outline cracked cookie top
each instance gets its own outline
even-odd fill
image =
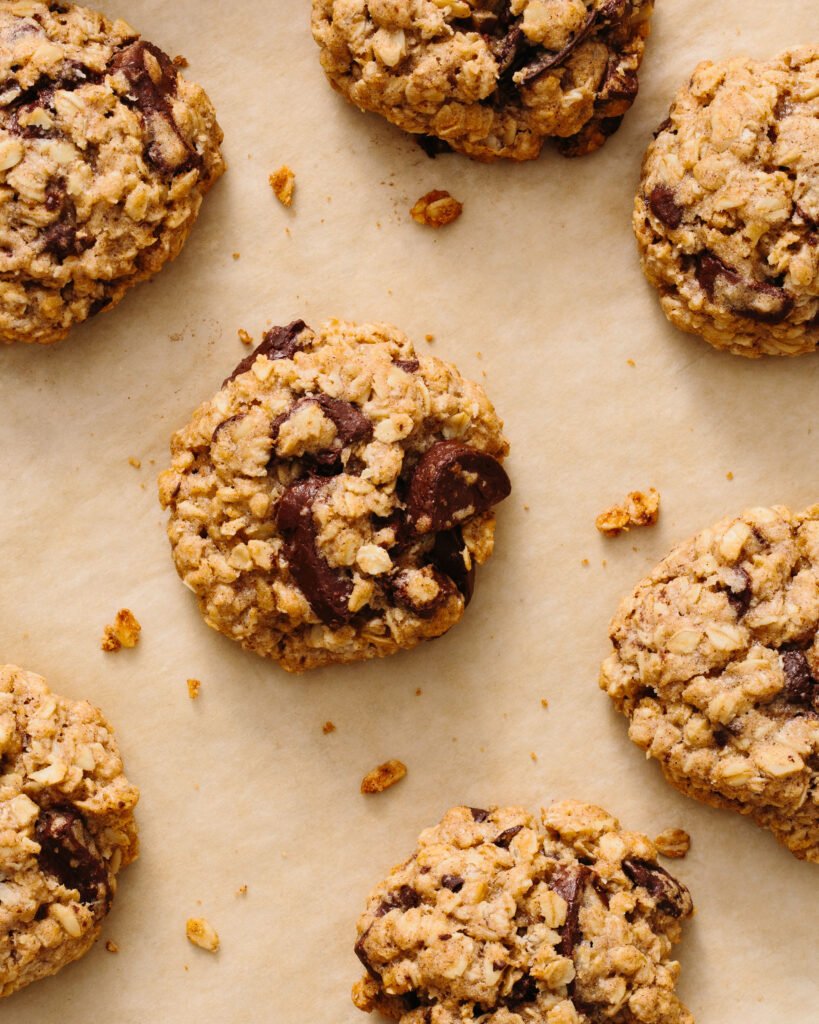
[[[184,80],[169,57],[122,21],[111,22],[95,11],[68,3],[21,0],[0,4],[0,266],[0,341],[50,343],[62,339],[74,325],[118,303],[130,286],[153,275],[180,251],[198,213],[204,194],[225,169],[219,149],[222,137],[212,105],[201,88]]]
[[[676,326],[742,356],[795,355],[815,350],[819,336],[819,46],[812,44],[763,62],[741,57],[722,62],[701,64],[677,96],[646,155],[634,212],[634,225],[647,277],[660,291],[663,310]]]
[[[797,515],[783,507],[753,509],[721,522],[676,548],[623,602],[609,630],[615,650],[602,666],[601,685],[630,720],[629,736],[659,762],[667,778],[682,791],[701,800],[747,814],[772,832],[798,857],[819,861],[819,505]]]
[[[6,996],[38,979],[46,977],[85,953],[96,939],[113,899],[118,871],[137,856],[137,840],[133,813],[139,791],[127,781],[111,728],[96,707],[52,694],[42,678],[13,666],[0,666],[0,996]]]
[[[325,72],[338,90],[361,109],[379,113],[406,131],[430,135],[445,141],[452,148],[479,159],[507,158],[522,160],[537,158],[546,137],[556,137],[564,155],[582,155],[598,148],[617,128],[638,92],[638,75],[654,0],[350,0],[313,0],[312,26]]]
[[[168,531],[179,575],[197,597],[207,623],[256,653],[276,659],[289,671],[386,655],[444,633],[459,620],[471,596],[476,568],[492,554],[495,506],[509,494],[510,483],[501,463],[508,450],[501,423],[481,387],[464,379],[452,365],[417,353],[407,338],[391,325],[329,322],[316,331],[297,321],[271,330],[257,350],[239,364],[217,395],[194,412],[191,423],[172,437],[172,467],[160,476],[160,501],[171,512]]]
[[[621,830],[618,820],[596,806],[566,800],[549,806],[538,819],[521,808],[453,808],[439,824],[421,833],[415,853],[372,891],[357,927],[356,952],[368,974],[353,989],[353,1000],[361,1010],[377,1010],[402,1024],[459,1024],[466,1019],[483,1024],[692,1024],[693,1018],[674,993],[680,966],[669,955],[694,907],[687,889],[657,864],[657,849],[645,835]]]

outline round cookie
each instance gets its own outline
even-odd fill
[[[369,0],[313,0],[312,29],[321,50],[321,62],[333,86],[361,110],[376,112],[406,131],[434,136],[471,157],[486,160],[502,157],[518,160],[536,159],[546,138],[557,137],[562,154],[575,157],[595,151],[614,133],[637,95],[639,70],[649,29],[654,0]]]
[[[160,501],[171,512],[168,531],[179,576],[195,594],[208,624],[258,654],[278,660],[289,671],[388,655],[444,633],[460,619],[472,593],[475,568],[492,554],[495,505],[509,494],[510,484],[501,462],[508,450],[501,423],[481,387],[462,378],[454,366],[415,352],[409,340],[393,326],[328,322],[316,332],[298,321],[269,331],[259,348],[239,365],[214,398],[197,408],[189,425],[172,437],[172,467],[160,476]]]
[[[812,44],[763,62],[742,58],[699,65],[689,82],[681,89],[645,156],[633,221],[645,274],[659,292],[662,309],[674,326],[701,336],[713,346],[744,356],[795,355],[815,350],[819,336],[819,46]]]
[[[100,13],[68,3],[27,1],[0,5],[0,62],[4,66],[0,105],[0,342],[52,343],[66,336],[73,326],[117,304],[131,286],[154,275],[181,250],[199,212],[204,195],[225,170],[219,147],[223,136],[205,91],[184,79],[168,56],[120,20],[112,23]]]
[[[755,508],[721,522],[676,548],[623,602],[609,629],[615,650],[603,665],[600,684],[630,721],[629,738],[659,762],[667,779],[684,793],[709,804],[739,811],[769,830],[798,857],[819,863],[819,560],[819,504],[798,515],[783,507]]]
[[[133,813],[139,791],[127,781],[111,728],[96,707],[52,694],[42,678],[13,666],[0,666],[0,997],[7,996],[30,983],[53,974],[88,951],[96,940],[115,894],[119,869],[136,859],[137,839]]]
[[[656,864],[657,849],[645,835],[621,830],[618,821],[599,807],[570,801],[552,804],[538,820],[521,808],[453,808],[438,825],[421,833],[415,853],[372,891],[357,927],[356,952],[368,974],[353,987],[353,1002],[365,1012],[375,1009],[402,1024],[536,1024],[693,1024],[693,1018],[674,993],[680,965],[668,957],[694,907],[687,889]]]

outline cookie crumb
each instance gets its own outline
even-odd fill
[[[636,363],[633,359],[629,358],[628,360],[627,358],[627,364],[631,367],[636,367]]]
[[[117,612],[114,623],[105,627],[104,633],[101,643],[101,650],[108,652],[118,652],[122,647],[133,648],[137,645],[142,627],[133,614],[129,609],[122,609]]]
[[[588,567],[590,564],[590,562],[588,558],[583,558],[580,564],[584,567]]]
[[[434,343],[436,337],[432,334],[426,334],[425,337],[425,341],[430,344]]]
[[[663,831],[654,839],[654,843],[659,853],[664,857],[677,859],[684,858],[690,849],[691,841],[690,835],[684,830],[677,828],[671,828]]]
[[[660,501],[660,494],[652,487],[645,493],[638,491],[629,493],[623,505],[614,505],[599,515],[596,520],[596,526],[599,531],[607,536],[615,536],[634,527],[650,526],[656,523],[659,515]]]
[[[190,67],[188,59],[182,55],[177,55],[173,58],[172,62],[175,67],[182,69]]]
[[[110,953],[115,954],[119,953],[119,946],[112,940],[108,939],[105,944],[106,950]]]
[[[238,336],[242,344],[249,346],[253,344],[253,338],[245,329],[241,328],[238,331]]]
[[[328,720],[323,724],[322,731],[324,735],[328,735],[336,731],[336,727],[334,723]]]
[[[532,761],[536,763],[538,760],[537,754],[534,752],[530,752],[530,757]]]
[[[421,696],[423,691],[422,690],[421,688],[417,688],[415,691],[415,696]]]
[[[726,474],[726,479],[731,482],[734,478],[734,476],[733,472],[729,471]]]
[[[238,252],[233,252],[232,255],[233,260],[237,261],[241,258],[241,254]]]
[[[548,699],[544,698],[542,698],[540,704],[541,702],[541,706],[545,709],[548,709],[549,705],[549,703]]]
[[[248,884],[243,884],[237,889],[236,896],[243,896],[247,895],[248,891]]]
[[[380,793],[399,782],[407,773],[407,767],[400,761],[391,759],[367,774],[361,782],[360,790],[362,794],[375,794]]]
[[[129,457],[128,461],[131,466],[136,469],[140,469],[142,464],[138,458],[134,457]]]
[[[269,183],[276,197],[283,206],[290,207],[292,203],[295,187],[295,174],[287,165],[283,165],[269,176]]]
[[[188,695],[191,700],[195,700],[200,696],[201,686],[201,681],[190,677],[187,681],[187,685]]]
[[[220,943],[219,936],[209,923],[204,918],[189,918],[186,923],[186,936],[191,943],[209,952],[214,953],[218,951]]]
[[[463,211],[463,205],[451,196],[449,192],[440,190],[433,190],[420,198],[410,210],[411,218],[421,225],[438,228],[451,224],[460,217]]]

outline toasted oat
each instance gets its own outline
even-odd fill
[[[654,488],[649,488],[647,493],[636,491],[629,493],[623,505],[614,505],[599,515],[596,520],[596,528],[602,533],[608,536],[615,536],[634,527],[655,525],[659,515],[660,495]]]
[[[684,858],[689,850],[691,842],[689,834],[680,828],[671,828],[663,831],[655,838],[654,843],[661,855],[668,858]]]
[[[193,701],[199,697],[201,689],[201,681],[190,677],[187,682],[188,695]]]
[[[105,946],[106,950],[110,953],[115,954],[119,953],[119,947],[114,941],[110,939],[106,941]]]
[[[373,770],[365,776],[361,783],[360,790],[362,794],[373,794],[380,793],[397,783],[407,774],[407,767],[400,761],[391,759]]]
[[[238,336],[242,344],[250,346],[253,342],[253,337],[245,329],[241,328],[238,331]]]
[[[336,731],[336,726],[332,721],[328,721],[323,724],[322,731],[324,735],[328,735]]]
[[[142,464],[138,458],[134,457],[129,457],[128,461],[131,466],[136,469],[140,469]]]
[[[288,166],[284,165],[269,176],[269,183],[276,197],[283,206],[288,207],[292,204],[295,187],[295,174]]]
[[[104,633],[101,643],[102,651],[113,652],[119,651],[122,647],[131,648],[136,646],[140,638],[141,626],[132,612],[128,609],[120,609],[117,613],[113,624],[105,627]]]
[[[451,196],[449,192],[440,190],[433,190],[422,197],[417,201],[410,211],[411,216],[417,223],[435,228],[439,228],[452,223],[462,215],[463,205]]]
[[[206,920],[202,918],[189,918],[186,923],[186,934],[189,941],[193,944],[209,952],[215,953],[219,948],[220,943],[218,934]]]

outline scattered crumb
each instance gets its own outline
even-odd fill
[[[581,564],[583,567],[587,567],[591,564],[588,558],[584,558],[583,560],[582,558]]]
[[[432,334],[426,334],[425,337],[425,341],[430,344],[434,343],[436,337]]]
[[[128,461],[131,466],[136,469],[140,469],[142,464],[138,458],[134,457],[129,457]]]
[[[671,828],[665,830],[656,837],[654,842],[660,854],[665,857],[678,859],[685,857],[690,848],[691,840],[689,834],[680,828]]]
[[[252,345],[253,339],[251,335],[244,329],[240,328],[238,331],[238,336],[243,345]]]
[[[629,358],[628,360],[627,358],[627,364],[631,367],[636,367],[636,363],[633,359]]]
[[[189,678],[187,682],[188,695],[190,699],[195,700],[200,696],[201,686],[201,681],[197,679]]]
[[[548,699],[542,697],[541,701],[541,705],[544,709],[548,709],[549,705]]]
[[[102,650],[108,652],[115,652],[123,648],[134,648],[139,641],[141,626],[133,614],[129,609],[120,609],[116,615],[114,624],[106,626],[101,643]]]
[[[731,482],[734,478],[734,476],[733,472],[729,471],[726,474],[726,479]]]
[[[416,697],[417,696],[421,696],[423,691],[422,690],[421,688],[417,688],[415,692]]]
[[[596,520],[596,528],[602,533],[608,536],[615,536],[634,527],[638,527],[654,525],[658,519],[660,504],[660,494],[653,488],[649,488],[647,493],[637,491],[629,493],[623,505],[614,505],[599,515]]]
[[[286,207],[290,207],[292,203],[295,187],[295,174],[288,166],[284,165],[269,176],[269,182],[272,189],[279,202]]]
[[[219,936],[209,923],[204,918],[189,918],[186,923],[186,934],[189,941],[195,945],[209,952],[215,953],[219,948]]]
[[[362,794],[373,794],[380,793],[397,783],[407,774],[407,767],[401,762],[392,758],[366,775],[361,783],[360,790]]]
[[[175,67],[183,69],[189,67],[189,61],[182,55],[176,55],[172,61]]]
[[[110,953],[115,954],[119,953],[119,946],[112,940],[108,939],[105,944],[106,950]]]
[[[241,258],[241,254],[238,252],[234,252],[233,254],[232,252],[232,257],[234,260],[238,260]]]
[[[181,341],[183,336],[182,332],[176,332],[169,335],[169,340],[173,342],[177,342]]]
[[[248,892],[248,888],[247,884],[242,884],[238,889],[236,893],[237,896],[246,896]]]
[[[534,752],[530,752],[530,757],[533,762],[537,762],[538,760],[537,754]]]
[[[336,727],[337,728],[333,722],[328,720],[329,721],[325,722],[322,728],[323,735],[328,735],[336,731]]]
[[[463,205],[451,196],[447,191],[433,190],[420,198],[410,210],[411,217],[419,224],[435,228],[439,228],[451,224],[461,216],[463,209]]]

